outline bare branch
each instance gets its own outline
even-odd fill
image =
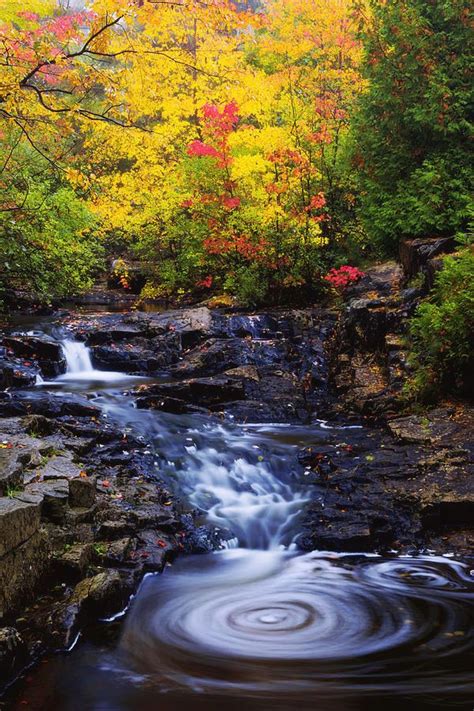
[[[75,52],[67,53],[63,56],[67,59],[73,59],[86,53],[90,44],[102,34],[110,28],[118,24],[123,17],[123,14],[116,19],[106,23],[89,37],[81,48]],[[27,83],[44,67],[54,65],[57,63],[55,59],[41,61],[34,67],[28,73],[20,82],[20,86],[32,86]]]

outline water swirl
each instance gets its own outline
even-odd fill
[[[375,558],[325,555],[318,552],[299,557],[286,553],[235,550],[209,557],[205,562],[183,561],[173,573],[158,581],[152,577],[146,580],[127,621],[121,645],[138,671],[166,685],[232,693],[238,688],[251,693],[280,692],[287,693],[336,688],[381,689],[395,693],[425,691],[428,678],[439,692],[448,689],[474,689],[474,685],[459,659],[461,653],[467,663],[474,647],[470,623],[474,585],[465,566],[443,559],[429,558],[384,560]],[[415,662],[421,671],[413,678],[412,667]],[[455,654],[456,664],[450,662]]]

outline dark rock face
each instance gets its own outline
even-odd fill
[[[337,550],[383,550],[390,548],[418,550],[427,547],[442,550],[458,531],[463,531],[463,552],[468,553],[473,541],[474,502],[474,448],[470,433],[474,424],[474,410],[466,405],[455,408],[433,410],[422,418],[410,416],[390,421],[387,430],[348,430],[344,432],[344,442],[318,450],[302,450],[299,460],[304,469],[305,480],[313,487],[312,501],[307,510],[299,543],[303,549],[326,548]]]
[[[17,452],[7,449],[0,450],[0,494],[5,495],[9,489],[14,489],[22,480],[23,464]]]
[[[454,413],[454,409],[441,408],[432,411],[424,415],[413,415],[391,420],[388,424],[388,428],[394,436],[400,440],[407,442],[424,443],[448,442],[459,430],[459,426],[450,418]]]
[[[408,318],[416,308],[419,296],[418,292],[408,293],[402,289],[402,271],[396,263],[388,263],[368,270],[367,275],[348,294],[349,301],[341,316],[331,351],[331,380],[339,399],[339,406],[347,411],[374,418],[384,418],[399,411],[401,392],[406,375],[409,371],[404,336]]]
[[[157,357],[151,350],[144,350],[136,345],[128,348],[119,348],[115,346],[94,346],[91,353],[92,361],[95,367],[101,370],[119,371],[133,374],[147,374],[156,372],[167,364],[165,357]]]
[[[400,246],[400,259],[405,275],[409,278],[413,277],[420,272],[426,272],[429,267],[430,262],[439,255],[452,252],[455,246],[455,241],[454,237],[436,237],[434,238],[422,238],[403,241]]]
[[[243,382],[237,378],[216,376],[216,377],[185,380],[175,383],[167,383],[159,385],[153,385],[139,392],[146,392],[146,395],[142,394],[137,400],[137,407],[153,407],[154,402],[162,403],[164,398],[170,398],[174,401],[178,400],[185,404],[196,404],[207,407],[220,404],[244,397],[244,389]]]
[[[38,530],[40,522],[40,507],[35,503],[29,503],[20,501],[12,498],[0,498],[0,559],[9,551],[15,548],[28,539]]]
[[[54,574],[60,577],[60,579],[70,582],[77,582],[85,577],[88,566],[92,563],[94,556],[94,549],[92,543],[79,543],[71,546],[61,555],[56,558],[54,569]]]
[[[83,477],[75,478],[69,481],[69,505],[74,508],[89,508],[95,503],[96,495],[96,479],[87,476]]]
[[[0,416],[11,416],[38,415],[50,418],[55,418],[67,415],[75,417],[98,417],[100,414],[100,410],[89,402],[86,398],[76,395],[70,395],[59,398],[45,393],[15,392],[0,392]]]
[[[7,388],[16,388],[27,387],[35,384],[37,376],[37,370],[31,366],[26,366],[21,363],[13,363],[9,360],[1,358],[0,361],[0,389],[3,390]]]
[[[124,608],[132,589],[132,582],[129,576],[122,575],[116,570],[108,570],[91,577],[85,578],[76,585],[68,600],[55,610],[55,619],[49,618],[49,631],[52,638],[60,647],[68,647],[82,625],[99,616],[104,616],[115,614]]]
[[[11,336],[9,337],[4,337],[2,341],[8,352],[17,357],[25,359],[37,363],[43,375],[47,377],[55,377],[65,372],[66,365],[63,353],[60,344],[56,341],[47,337],[23,336]]]

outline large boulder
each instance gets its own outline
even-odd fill
[[[46,337],[26,336],[14,336],[4,337],[3,344],[7,347],[8,352],[18,357],[25,358],[29,360],[37,361],[43,374],[47,377],[54,377],[66,371],[66,364],[61,344],[54,340]]]
[[[403,241],[400,246],[400,259],[406,278],[412,278],[421,271],[426,272],[430,261],[439,255],[452,252],[455,246],[455,237],[445,237],[421,238]]]

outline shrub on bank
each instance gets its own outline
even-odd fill
[[[460,248],[456,254],[445,257],[442,270],[437,274],[431,295],[419,306],[410,326],[414,370],[414,374],[409,384],[410,394],[423,399],[431,399],[443,393],[469,390],[469,375],[473,365],[474,327],[474,245],[472,240],[465,239],[460,243]]]

